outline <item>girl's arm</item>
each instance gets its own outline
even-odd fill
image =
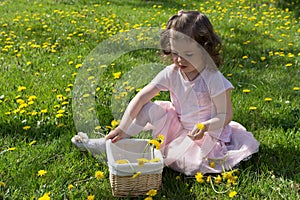
[[[110,132],[106,137],[106,139],[112,139],[112,142],[115,142],[127,136],[125,132],[136,117],[144,105],[150,101],[160,90],[154,85],[147,85],[140,91],[137,94],[130,102],[127,107],[120,123],[118,127]]]
[[[189,135],[192,139],[201,139],[206,131],[211,131],[223,128],[225,126],[230,122],[231,122],[233,115],[232,108],[232,104],[230,96],[230,90],[226,90],[226,91],[217,96],[212,98],[214,104],[216,108],[217,113],[213,118],[201,123],[204,125],[204,129],[200,130],[196,127],[195,127]]]

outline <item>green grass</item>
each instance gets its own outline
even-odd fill
[[[201,2],[189,0],[183,1],[160,1],[139,0],[133,1],[91,1],[79,0],[43,1],[8,0],[0,2],[0,138],[0,152],[13,148],[0,155],[0,199],[38,199],[49,191],[51,199],[86,199],[90,195],[94,195],[96,199],[113,199],[109,183],[107,165],[87,154],[83,154],[72,146],[70,139],[76,132],[73,116],[72,100],[76,75],[85,65],[80,68],[80,64],[84,63],[92,50],[100,43],[123,31],[145,26],[160,27],[164,25],[168,18],[182,8],[186,10],[197,9],[208,15],[223,41],[225,61],[221,71],[234,85],[235,89],[232,93],[232,100],[235,112],[234,119],[244,125],[261,142],[260,151],[250,160],[242,163],[239,168],[238,184],[231,189],[237,192],[236,199],[299,199],[300,179],[300,134],[299,77],[300,38],[299,11],[299,0],[291,1],[213,1]],[[126,54],[113,61],[96,80],[96,107],[95,112],[104,133],[108,133],[115,113],[111,112],[113,89],[120,81],[113,78],[113,73],[121,71],[123,75],[136,66],[153,62],[160,62],[155,50],[138,50]],[[197,183],[193,177],[187,177],[166,168],[163,174],[163,185],[154,199],[229,199],[228,192],[223,194],[215,193],[210,185]],[[97,170],[104,171],[105,179],[97,180],[94,176]],[[47,170],[46,174],[41,177],[37,176],[38,170]],[[28,106],[19,110],[20,100]],[[216,185],[217,189],[223,190],[227,187]],[[19,86],[25,86],[26,90],[18,91]],[[61,117],[57,116],[60,110],[65,111]],[[162,94],[159,98],[168,98],[168,95]],[[67,189],[70,184],[75,187],[71,190]],[[127,100],[135,93],[128,93]],[[37,96],[30,102],[29,96]],[[249,94],[242,91],[246,89],[250,90]],[[270,103],[264,100],[271,97]],[[251,105],[257,109],[250,110]],[[141,86],[129,85],[136,88]]]

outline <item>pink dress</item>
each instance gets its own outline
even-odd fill
[[[196,123],[205,121],[213,117],[216,113],[215,107],[211,98],[233,88],[232,84],[218,71],[213,71],[205,68],[197,78],[192,81],[188,81],[183,78],[181,73],[175,65],[170,65],[164,69],[154,78],[150,84],[153,84],[162,91],[170,91],[171,102],[167,101],[155,101],[161,108],[165,109],[166,113],[163,117],[152,122],[153,130],[153,138],[160,134],[165,135],[165,141],[161,149],[164,156],[166,166],[183,173],[187,175],[193,175],[198,172],[207,173],[221,173],[225,167],[228,171],[242,160],[248,157],[252,154],[258,151],[259,143],[241,124],[233,121],[222,129],[206,132],[204,136],[201,140],[192,140],[187,135],[193,128]],[[214,167],[209,167],[212,162],[216,163]],[[155,112],[149,113],[155,117]]]

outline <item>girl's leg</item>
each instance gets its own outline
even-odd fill
[[[126,132],[127,135],[133,136],[139,133],[145,128],[148,123],[152,125],[155,125],[158,120],[162,118],[166,113],[165,109],[158,105],[152,102],[148,102],[150,103],[145,104],[134,121],[133,121]],[[106,149],[105,144],[105,138],[93,139],[89,139],[86,133],[79,132],[78,134],[71,139],[72,143],[78,148],[82,151],[88,151],[92,153],[93,155],[97,155],[103,153],[105,153]],[[155,126],[153,127],[155,130]]]
[[[155,129],[155,122],[160,119],[166,114],[166,110],[164,108],[157,104],[152,102],[148,102],[150,103],[145,104],[126,132],[127,135],[133,136],[141,132],[146,126],[150,125],[151,127],[151,129]]]

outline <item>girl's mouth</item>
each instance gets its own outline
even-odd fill
[[[180,67],[178,68],[183,69],[187,68],[187,66],[181,65],[178,66]]]

